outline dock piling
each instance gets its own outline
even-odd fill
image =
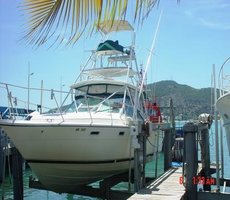
[[[196,135],[198,128],[194,123],[186,123],[183,128],[184,134],[184,159],[183,174],[184,184],[186,192],[185,195],[185,199],[193,200],[197,200],[197,185],[196,181],[197,165],[197,150],[196,139]]]
[[[169,129],[165,129],[164,132],[164,171],[166,171],[171,167],[172,157],[172,150],[171,145],[172,147],[171,143],[172,143],[171,141],[172,129],[168,128]]]
[[[138,141],[136,141],[138,145],[133,145],[134,147],[134,191],[136,192],[143,188],[145,184],[145,170],[146,152],[146,139],[143,128],[145,126],[141,123],[138,123],[137,126],[137,137]],[[135,137],[135,134],[134,135]]]
[[[199,123],[198,126],[199,131],[200,135],[200,141],[201,153],[201,157],[202,169],[200,173],[202,177],[209,178],[210,178],[211,174],[210,173],[210,158],[209,141],[209,131],[208,124]],[[211,191],[211,186],[209,185],[204,185],[204,188],[202,188],[206,191]]]
[[[0,129],[0,185],[3,181],[3,161],[4,163],[3,157],[4,159],[3,154],[3,136],[1,128]]]
[[[13,166],[12,164],[13,181],[13,185],[14,199],[17,200],[23,200],[23,173],[22,169],[23,159],[21,155],[18,150],[14,147],[13,146],[11,150],[12,152],[12,160]]]

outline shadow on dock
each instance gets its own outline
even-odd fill
[[[150,199],[171,199],[169,200],[176,199],[181,199],[181,198],[185,192],[184,186],[180,182],[180,178],[182,174],[182,168],[180,167],[178,168],[171,168],[147,186],[146,188],[142,189],[131,197],[130,196],[129,200]]]

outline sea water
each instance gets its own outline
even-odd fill
[[[29,188],[29,177],[34,175],[30,169],[31,168],[26,168],[24,172],[23,173],[24,195],[24,199],[27,200],[35,200],[39,199],[46,200],[54,200],[52,199],[59,200],[97,200],[100,198],[93,198],[85,196],[74,195],[70,194],[59,194],[54,192]],[[154,161],[146,164],[146,176],[151,178],[155,177],[157,172],[157,176],[158,176],[163,173],[164,164],[163,159],[164,161],[163,153],[158,153],[158,155],[153,157]],[[4,199],[5,200],[13,200],[13,181],[9,174],[8,174],[5,179],[4,184],[1,185],[0,190],[0,198]],[[122,191],[127,191],[128,189],[128,183],[126,183],[122,182],[112,188],[112,189]],[[99,183],[97,182],[91,185],[94,187],[98,187]],[[155,162],[157,158],[157,166],[156,166]]]
[[[24,195],[24,199],[27,200],[35,200],[39,199],[48,200],[54,200],[52,199],[59,200],[96,200],[99,198],[92,198],[84,196],[75,195],[69,194],[60,194],[49,191],[33,189],[28,187],[29,178],[32,174],[33,175],[31,170],[28,167],[23,173]],[[155,177],[156,172],[158,176],[163,173],[163,169],[164,167],[163,162],[164,158],[162,153],[159,153],[157,157],[155,157],[154,156],[154,161],[147,164],[146,167],[146,176],[149,177]],[[11,179],[10,176],[6,176],[5,181],[0,187],[0,198],[4,199],[5,200],[13,200],[13,184]],[[223,137],[224,145],[223,143],[224,153],[224,178],[229,179],[230,179],[230,157],[228,154],[225,131],[224,133],[223,131]],[[211,162],[215,163],[216,159],[215,148],[215,135],[214,131],[215,129],[214,124],[213,124],[210,130],[209,138],[210,144],[210,154]],[[128,188],[128,184],[126,183],[121,183],[114,187],[114,189],[119,190],[127,190]],[[155,159],[157,158],[158,160],[157,164],[158,163],[157,169],[156,171]],[[230,192],[230,188],[227,188],[226,192]],[[97,187],[97,183],[95,183],[95,187]]]

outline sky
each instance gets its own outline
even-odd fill
[[[179,4],[174,0],[161,0],[159,6],[154,8],[142,26],[135,26],[136,38],[136,53],[139,65],[142,64],[145,66],[160,14],[162,11],[162,16],[156,40],[153,57],[148,72],[148,83],[164,80],[173,80],[181,84],[185,84],[198,89],[200,88],[211,87],[211,75],[213,71],[213,64],[215,64],[217,73],[223,63],[230,55],[229,49],[230,45],[230,0],[180,0]],[[35,88],[41,87],[41,80],[43,80],[43,88],[67,91],[69,87],[75,80],[78,75],[80,67],[87,59],[89,55],[89,50],[95,49],[100,39],[99,35],[94,34],[90,37],[83,36],[73,48],[57,48],[49,49],[46,47],[35,49],[31,46],[28,46],[22,39],[25,21],[25,17],[19,7],[19,3],[23,0],[0,0],[0,82],[28,87],[28,66],[30,66],[30,73],[34,73],[30,77],[30,87]],[[0,91],[0,105],[6,104],[6,93],[1,84]],[[17,92],[10,88],[14,96],[23,96],[26,100],[27,96],[27,91]],[[39,102],[39,97],[30,92],[31,100],[35,100]],[[58,95],[57,99],[63,98]],[[127,13],[128,20],[130,13]]]

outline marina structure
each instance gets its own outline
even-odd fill
[[[143,188],[137,193],[136,193],[127,199],[130,200],[148,200],[153,199],[151,200],[158,199],[166,199],[177,200],[181,199],[185,192],[185,189],[182,183],[179,181],[182,175],[182,169],[181,167],[177,168],[178,167],[174,168],[171,168],[168,170],[158,178],[152,182],[144,188]]]
[[[209,129],[212,123],[212,117],[207,113],[200,115],[198,122],[189,122],[184,124],[180,138],[183,145],[179,145],[176,150],[184,151],[178,156],[183,159],[180,167],[171,167],[172,155],[172,137],[175,137],[175,121],[164,122],[161,116],[159,107],[147,98],[144,83],[144,79],[137,65],[134,40],[130,46],[125,47],[117,41],[105,39],[92,54],[86,64],[82,69],[80,75],[72,86],[67,97],[72,97],[68,104],[66,100],[59,105],[55,95],[55,91],[51,90],[51,99],[55,101],[58,106],[44,113],[41,105],[39,104],[40,112],[24,113],[24,119],[18,119],[18,110],[13,104],[11,94],[6,86],[10,106],[1,115],[0,125],[1,129],[1,138],[6,138],[2,130],[12,139],[16,147],[12,148],[14,188],[14,199],[23,199],[22,157],[26,160],[38,178],[30,178],[30,187],[40,189],[53,191],[59,193],[67,193],[98,197],[104,199],[187,199],[191,200],[214,199],[229,199],[229,194],[220,190],[220,185],[230,186],[230,180],[218,177],[221,169],[218,156],[215,170],[210,167]],[[156,171],[154,181],[145,176],[145,165],[156,158],[155,162],[157,166],[157,154],[163,150],[164,154],[164,167],[165,173],[158,177]],[[115,21],[113,26],[107,26],[109,23],[101,24],[101,32],[106,35],[110,32],[123,30],[134,32],[129,23],[125,21],[120,22]],[[225,94],[218,99],[217,106],[224,119],[224,126],[228,127],[228,117],[226,101]],[[129,187],[126,192],[115,191],[111,188],[122,181],[128,182],[129,186],[134,185],[133,190]],[[4,161],[5,157],[4,150],[6,145],[2,139],[1,144],[0,159]],[[201,150],[201,165],[198,164],[198,145]],[[99,180],[99,188],[95,188],[89,185]],[[170,107],[173,119],[173,106],[171,100]],[[4,166],[0,165],[0,169],[4,172]],[[218,132],[216,132],[217,137],[216,141],[218,145]],[[216,174],[215,179],[211,174]],[[217,188],[213,192],[212,187]]]
[[[145,200],[146,199],[157,199],[161,200],[172,199],[204,200],[208,199],[212,200],[216,199],[225,200],[229,199],[230,193],[225,192],[226,186],[230,188],[230,180],[222,178],[219,178],[219,184],[224,187],[223,192],[217,189],[217,178],[212,176],[212,175],[216,173],[216,168],[211,167],[210,162],[209,135],[209,130],[211,123],[209,115],[203,113],[199,118],[199,122],[191,122],[187,123],[183,126],[184,138],[184,152],[183,161],[180,166],[176,168],[172,168],[167,171],[161,176],[152,182],[129,198],[130,200],[141,199]],[[198,143],[200,143],[201,155],[201,164],[198,163]]]
[[[136,60],[138,55],[135,52],[135,35],[132,27],[127,21],[114,21],[112,25],[107,22],[101,24],[99,28],[106,39],[98,45],[97,49],[93,51],[74,84],[73,84],[67,97],[71,97],[69,102],[65,99],[61,106],[58,103],[54,91],[51,89],[51,98],[57,103],[57,107],[44,113],[36,111],[31,113],[24,119],[17,119],[13,112],[14,108],[10,93],[6,85],[7,92],[10,104],[10,109],[11,117],[8,119],[0,119],[0,125],[12,140],[17,148],[38,178],[40,182],[46,189],[60,193],[75,193],[78,187],[82,186],[129,171],[129,182],[131,182],[131,170],[138,166],[139,170],[134,172],[135,186],[135,191],[138,191],[144,184],[144,177],[140,175],[143,173],[146,163],[152,160],[153,155],[162,150],[163,130],[166,127],[170,127],[170,123],[163,122],[159,112],[156,112],[157,106],[145,106],[151,104],[151,100],[147,99],[144,85],[145,79],[143,74],[140,74],[140,70]],[[114,32],[129,31],[132,39],[130,46],[123,46],[118,41],[108,40],[107,34]]]
[[[7,148],[4,148],[8,145],[7,138],[2,129],[0,127],[0,183],[2,183],[4,179],[5,171],[5,161],[7,156],[6,153],[5,149]]]
[[[14,199],[23,199],[23,186],[22,182],[23,174],[22,170],[25,168],[25,163],[22,157],[4,130],[0,127],[0,185],[4,183],[6,174],[8,174],[8,176],[13,177],[13,186]],[[13,116],[15,116],[19,119],[23,118],[28,115],[28,113],[27,109],[21,108],[16,108],[12,109],[8,107],[0,107],[1,117],[1,119],[9,119]],[[4,196],[1,196],[2,199],[4,199]],[[31,109],[30,112],[32,112]]]
[[[128,172],[106,178],[100,182],[99,188],[94,188],[90,186],[77,187],[74,194],[97,197],[104,199],[161,199],[199,199],[222,199],[224,200],[230,198],[228,193],[215,190],[217,179],[211,175],[217,170],[212,168],[211,168],[209,151],[209,129],[212,122],[210,120],[210,115],[202,114],[199,118],[199,123],[193,122],[187,123],[183,126],[184,146],[184,153],[183,162],[177,167],[170,167],[172,151],[171,145],[169,143],[172,133],[171,129],[164,129],[165,136],[164,145],[165,162],[164,163],[165,173],[153,181],[145,177],[139,166],[141,163],[139,159],[145,154],[139,154],[140,157],[136,156],[135,158],[137,165],[134,166],[134,170],[132,173],[131,181],[135,184],[140,186],[134,195],[128,191],[122,191],[110,190],[113,186],[122,181],[129,182],[129,177]],[[15,194],[23,194],[23,188],[20,189],[21,182],[20,181],[20,176],[18,176],[18,167],[15,179]],[[41,183],[36,180],[30,180],[30,187],[41,189],[47,189]],[[220,177],[219,184],[226,187],[230,187],[230,181]],[[198,164],[197,148],[199,144],[201,151],[201,164]],[[16,159],[21,159],[19,158],[16,151]],[[136,177],[135,173],[140,173]],[[143,184],[143,178],[145,178],[145,182]],[[23,197],[21,198],[17,196],[18,199],[23,199]],[[14,162],[18,164],[18,161]]]

